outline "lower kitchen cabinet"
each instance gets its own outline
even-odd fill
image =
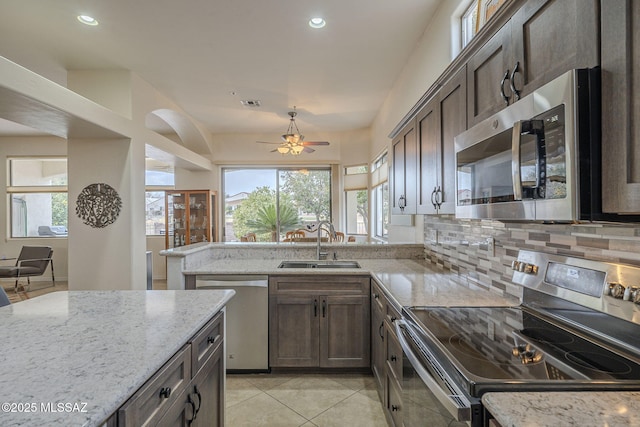
[[[372,281],[371,289],[372,297],[372,322],[371,326],[372,344],[372,370],[378,386],[378,390],[389,425],[402,427],[402,385],[403,353],[396,334],[394,323],[400,316],[398,308],[386,298],[381,288],[376,282]]]
[[[370,278],[362,276],[331,276],[306,275],[304,276],[271,276],[269,280],[269,307],[271,320],[269,326],[270,358],[270,366],[274,368],[292,368],[297,367],[318,368],[365,368],[370,366],[370,313],[369,300]]]
[[[159,426],[175,427],[182,426],[201,426],[212,427],[224,425],[224,375],[225,377],[223,336],[224,326],[224,313],[220,312],[204,327],[130,398],[117,412],[117,414],[108,421],[108,425],[116,425],[120,427]]]

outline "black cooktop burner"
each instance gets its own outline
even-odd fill
[[[574,340],[573,336],[566,332],[559,330],[552,330],[547,328],[535,327],[528,328],[523,328],[520,332],[525,336],[533,341],[548,344],[561,344],[566,345],[571,344]]]
[[[614,354],[604,354],[592,352],[582,352],[570,351],[565,354],[565,358],[571,363],[581,367],[586,370],[601,373],[609,374],[613,376],[620,376],[628,374],[632,372],[632,368],[627,360],[620,357]]]

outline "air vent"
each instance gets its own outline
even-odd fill
[[[261,106],[261,101],[259,100],[242,100],[240,101],[243,106],[251,108],[256,108]]]

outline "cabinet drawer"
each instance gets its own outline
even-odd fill
[[[387,357],[386,361],[389,369],[397,381],[401,383],[403,378],[402,373],[402,366],[403,354],[402,349],[393,329],[387,329],[386,351]],[[388,328],[393,328],[393,325],[388,325]]]
[[[137,427],[154,425],[184,390],[191,379],[191,346],[187,345],[175,355],[127,401],[118,411],[118,426],[123,427]]]
[[[224,333],[224,313],[221,311],[195,335],[192,341],[191,359],[192,365],[192,376],[196,375],[202,366],[216,349],[218,345],[222,342]]]
[[[392,422],[393,427],[403,427],[402,414],[402,394],[398,384],[391,377],[387,376],[387,394],[388,398],[387,405],[387,410],[389,415]]]
[[[292,276],[270,276],[269,281],[269,290],[271,294],[283,292],[290,294],[294,293],[309,294],[321,294],[325,295],[336,294],[361,294],[368,295],[370,291],[370,277],[309,274],[310,275]]]

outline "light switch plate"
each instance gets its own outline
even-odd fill
[[[495,240],[493,237],[489,237],[486,239],[487,249],[488,255],[492,257],[495,256]]]

